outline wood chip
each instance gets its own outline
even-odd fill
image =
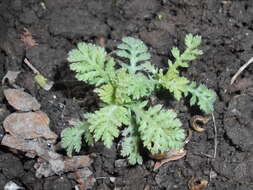
[[[4,77],[3,77],[2,81],[2,85],[4,85],[7,80],[8,80],[8,81],[12,86],[14,84],[16,79],[20,72],[21,71],[8,71]]]
[[[35,110],[33,111],[39,110],[40,106],[41,106],[36,99],[29,94],[20,89],[6,89],[5,91],[4,89],[4,94],[9,104],[17,110],[22,111],[28,111]]]
[[[49,119],[47,115],[43,112],[39,111],[35,112],[19,113],[13,113],[6,118],[3,123],[4,128],[6,132],[8,132],[13,136],[21,136],[25,139],[29,139],[42,138],[47,139],[52,141],[56,141],[57,137],[55,133],[50,130],[49,125]]]

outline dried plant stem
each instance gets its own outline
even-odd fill
[[[212,113],[212,117],[214,129],[214,151],[213,158],[215,159],[216,158],[217,150],[218,141],[217,140],[217,128],[215,119],[214,114],[215,113]]]
[[[249,59],[249,61],[239,68],[239,69],[233,77],[232,77],[230,85],[231,84],[232,85],[236,79],[240,74],[244,69],[245,71],[245,68],[249,66],[253,61],[253,57]]]
[[[27,58],[24,59],[24,63],[26,63],[26,64],[34,73],[35,74],[40,74],[40,72],[31,64]]]

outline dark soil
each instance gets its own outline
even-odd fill
[[[42,105],[42,110],[49,115],[51,121],[50,128],[59,135],[63,129],[69,126],[68,121],[74,118],[79,118],[83,112],[94,111],[98,106],[99,100],[93,92],[93,87],[86,84],[77,82],[74,78],[74,74],[70,71],[66,60],[67,52],[75,46],[77,42],[82,41],[98,43],[101,38],[105,38],[105,46],[109,52],[113,50],[123,36],[139,37],[150,47],[153,57],[153,63],[162,68],[166,65],[166,60],[171,57],[170,50],[174,45],[184,49],[184,38],[187,33],[198,34],[202,36],[203,42],[201,48],[205,53],[198,60],[192,63],[190,68],[184,71],[184,75],[215,90],[218,95],[214,113],[216,121],[218,138],[217,157],[213,159],[205,156],[204,154],[214,155],[214,133],[212,121],[205,126],[206,131],[202,133],[194,132],[191,141],[186,145],[187,155],[182,159],[167,163],[155,172],[151,171],[154,161],[147,158],[142,166],[129,166],[119,155],[119,149],[116,144],[109,150],[99,143],[94,147],[84,149],[80,154],[94,153],[95,157],[92,169],[97,182],[92,189],[110,190],[141,190],[149,186],[151,190],[170,190],[174,189],[183,190],[188,189],[188,182],[193,176],[197,179],[205,179],[210,182],[205,189],[212,190],[253,190],[253,89],[252,82],[240,83],[253,80],[252,67],[248,67],[237,79],[238,84],[231,86],[230,81],[234,73],[252,56],[253,48],[253,0],[118,0],[4,0],[0,0],[0,80],[8,70],[22,72],[16,83],[37,98]],[[0,157],[0,190],[11,180],[30,190],[66,190],[73,189],[76,183],[69,174],[40,179],[36,179],[33,166],[36,160],[26,158],[24,155],[15,154],[1,146]],[[55,82],[53,89],[46,91],[38,87],[34,81],[32,71],[22,63],[25,56],[44,75]],[[189,128],[189,120],[196,113],[196,109],[190,109],[184,101],[175,105],[185,129]],[[24,28],[28,29],[34,36],[39,45],[26,51],[20,37]],[[3,97],[1,91],[0,102],[1,107],[0,116],[1,122],[12,111]]]

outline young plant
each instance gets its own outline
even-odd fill
[[[141,164],[143,160],[139,150],[144,146],[152,154],[162,153],[168,150],[181,149],[184,145],[185,134],[183,129],[181,128],[182,124],[173,110],[162,109],[162,105],[149,106],[148,99],[155,91],[165,87],[178,100],[191,94],[190,105],[196,105],[207,114],[212,112],[216,96],[215,92],[202,85],[197,87],[195,82],[191,82],[186,78],[180,75],[179,67],[188,67],[190,61],[195,60],[197,56],[201,55],[202,51],[197,48],[201,42],[201,37],[188,34],[185,39],[186,49],[181,55],[178,48],[172,48],[172,54],[176,61],[168,61],[168,70],[165,72],[154,67],[149,61],[151,56],[148,52],[148,48],[141,40],[130,37],[124,37],[121,44],[117,47],[116,55],[126,61],[119,60],[112,57],[107,54],[104,48],[86,43],[79,43],[76,48],[70,51],[68,57],[70,63],[70,69],[76,72],[76,79],[95,85],[95,91],[104,103],[99,109],[93,113],[88,113],[84,114],[84,121],[80,122],[73,128],[66,128],[62,133],[62,146],[67,149],[68,156],[71,156],[73,151],[79,152],[83,140],[91,146],[94,141],[103,141],[104,145],[109,148],[112,146],[114,139],[121,135],[123,136],[121,155],[128,158],[131,164]]]

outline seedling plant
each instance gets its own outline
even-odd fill
[[[98,110],[93,113],[85,113],[82,120],[74,127],[65,129],[62,133],[62,146],[67,149],[67,153],[70,157],[74,151],[79,153],[83,141],[90,145],[97,141],[102,141],[106,147],[110,148],[114,140],[121,135],[123,138],[121,146],[121,155],[128,158],[129,164],[142,164],[143,160],[140,149],[144,147],[152,154],[158,154],[170,150],[181,149],[184,145],[184,141],[186,136],[184,130],[181,128],[182,124],[175,111],[168,109],[164,109],[162,104],[151,106],[148,99],[157,91],[163,88],[173,95],[177,101],[184,97],[190,97],[190,105],[196,105],[206,114],[213,112],[216,95],[214,91],[201,84],[197,86],[196,82],[188,80],[187,78],[180,75],[180,67],[185,68],[189,67],[189,62],[195,60],[198,56],[204,53],[198,48],[201,42],[201,37],[197,35],[187,34],[185,40],[186,49],[182,54],[175,46],[171,51],[175,61],[168,60],[168,67],[166,71],[157,68],[149,62],[151,56],[146,45],[141,40],[131,37],[124,37],[121,44],[117,46],[116,54],[118,58],[114,58],[107,53],[104,48],[87,43],[78,43],[77,48],[70,51],[68,55],[68,60],[70,63],[70,69],[76,72],[76,78],[80,80],[95,86],[95,92],[103,102]]]

